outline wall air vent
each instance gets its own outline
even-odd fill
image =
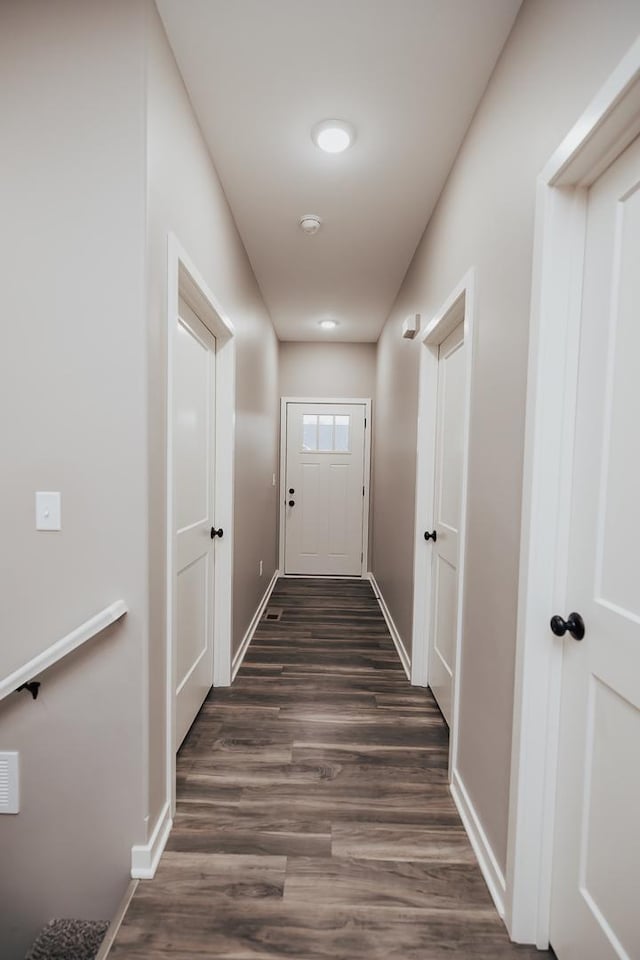
[[[266,621],[272,621],[276,622],[281,620],[283,608],[268,607],[265,612],[263,619]]]
[[[14,814],[19,812],[19,772],[18,760],[19,756],[17,752],[2,752],[0,755],[0,814]]]

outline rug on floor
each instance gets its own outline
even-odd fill
[[[49,922],[42,930],[24,960],[94,960],[109,925],[107,921],[93,921],[70,919],[57,919]]]

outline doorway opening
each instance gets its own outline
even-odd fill
[[[358,398],[281,398],[280,534],[280,568],[285,576],[364,576],[367,570],[371,433],[370,399]]]
[[[412,685],[430,686],[450,729],[449,770],[453,782],[456,765],[457,729],[465,564],[468,459],[471,403],[471,378],[473,354],[473,270],[469,270],[429,324],[423,338],[420,358],[419,403],[414,572],[414,602],[411,677]]]
[[[626,957],[638,953],[635,900],[625,878],[636,865],[633,853],[637,822],[640,782],[631,759],[640,727],[640,695],[637,664],[638,612],[623,591],[634,569],[637,534],[637,430],[626,419],[637,406],[637,323],[638,289],[636,277],[640,170],[637,136],[640,132],[640,42],[635,43],[549,160],[538,180],[524,469],[517,650],[507,872],[508,885],[507,922],[512,939],[556,948],[558,956]],[[611,776],[604,775],[603,762],[620,758]],[[576,627],[575,611],[584,614],[585,636]],[[551,896],[559,881],[568,904]],[[596,453],[595,469],[587,464],[590,454]],[[605,728],[607,749],[601,750]]]
[[[235,343],[233,326],[175,236],[168,237],[167,370],[167,495],[166,560],[167,721],[166,736],[168,795],[173,813],[175,809],[175,757],[180,743],[211,685],[226,686],[231,683],[233,534],[233,487],[235,388]]]

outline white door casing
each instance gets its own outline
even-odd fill
[[[368,404],[363,401],[303,401],[288,399],[283,401],[283,466],[281,472],[281,508],[282,562],[285,575],[360,576],[364,573],[366,555],[365,538],[368,515],[368,446],[365,442]]]
[[[640,861],[640,762],[640,564],[637,551],[640,540],[640,323],[640,142],[638,138],[592,186],[588,197],[576,414],[576,426],[566,602],[570,609],[557,611],[564,619],[575,610],[585,619],[586,633],[581,642],[565,633],[562,674],[557,806],[555,830],[550,940],[559,960],[628,960],[640,956],[640,923],[638,917],[638,865]]]
[[[532,294],[523,495],[517,651],[507,867],[506,921],[512,939],[545,948],[549,942],[556,803],[558,788],[558,751],[563,651],[575,657],[582,649],[578,641],[555,639],[548,626],[552,613],[566,615],[578,607],[568,595],[570,526],[574,480],[574,451],[588,190],[640,133],[640,43],[637,39],[546,164],[538,179]]]
[[[214,525],[215,441],[215,338],[184,300],[180,298],[179,313],[174,330],[173,361],[173,449],[175,565],[176,623],[175,643],[176,749],[180,746],[213,683],[214,615],[214,568],[217,539],[212,539],[210,531]]]
[[[431,551],[431,575],[432,595],[430,603],[429,655],[429,685],[448,725],[451,726],[453,689],[455,672],[458,607],[459,543],[462,488],[465,376],[464,324],[460,323],[438,347],[435,483],[434,491],[433,528],[428,532],[433,538],[427,542]],[[437,539],[433,540],[434,531]]]

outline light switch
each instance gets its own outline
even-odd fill
[[[59,531],[61,528],[61,496],[60,492],[36,492],[36,530]]]

